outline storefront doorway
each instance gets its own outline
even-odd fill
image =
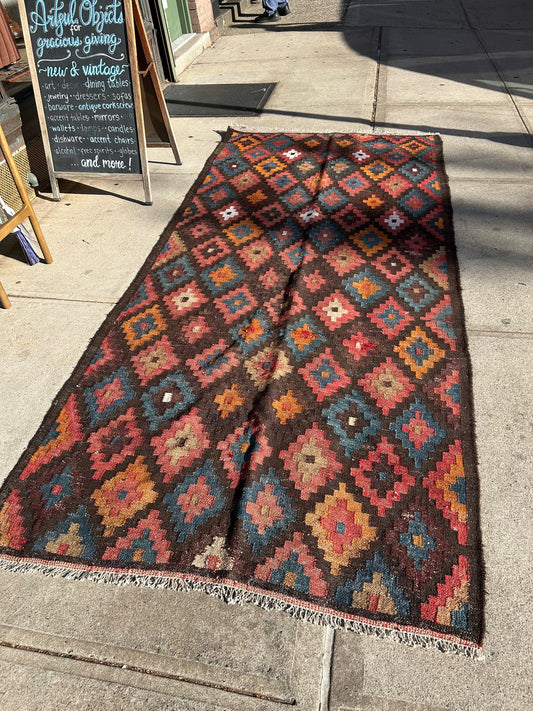
[[[180,42],[180,39],[183,35],[192,33],[192,26],[188,7],[187,0],[160,0],[162,4],[166,16],[171,43],[173,47]]]
[[[140,4],[145,26],[152,24],[154,30],[151,37],[148,32],[154,56],[159,54],[158,70],[161,81],[167,80],[173,82],[177,81],[176,67],[174,59],[180,47],[191,35],[193,31],[187,0],[141,0]]]

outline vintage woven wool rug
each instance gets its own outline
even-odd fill
[[[471,401],[449,196],[438,136],[248,133],[229,129],[134,283],[105,322],[2,491],[0,501],[1,566],[15,570],[36,570],[68,577],[204,590],[223,598],[287,610],[303,618],[477,656],[481,638],[481,565]]]

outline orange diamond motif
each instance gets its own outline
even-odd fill
[[[340,483],[338,488],[333,495],[327,495],[322,503],[316,504],[315,511],[307,514],[305,520],[306,524],[311,527],[312,534],[316,537],[320,548],[324,551],[324,558],[331,564],[331,575],[338,575],[341,567],[348,565],[351,560],[360,556],[363,551],[369,548],[371,542],[376,539],[377,533],[376,528],[369,525],[369,516],[364,512],[360,503],[347,491],[345,483]]]
[[[418,325],[417,326],[406,339],[394,347],[394,349],[415,374],[419,380],[439,361],[445,356],[445,352],[436,345]]]
[[[150,478],[150,473],[144,463],[144,457],[139,457],[123,471],[104,483],[102,487],[94,492],[91,496],[95,503],[105,529],[103,536],[111,536],[117,527],[121,526],[132,516],[156,500],[157,494],[154,490],[154,484]]]
[[[276,412],[276,415],[283,425],[287,423],[289,419],[293,419],[295,416],[303,411],[302,407],[294,396],[292,390],[288,390],[286,394],[281,396],[278,400],[273,401],[273,406]]]
[[[374,194],[372,196],[362,201],[367,205],[367,206],[373,209],[375,209],[381,206],[384,202],[383,200]]]
[[[221,413],[221,417],[225,418],[246,401],[241,396],[241,394],[237,384],[233,384],[231,388],[225,389],[223,393],[219,394],[214,398],[214,402],[218,404],[218,409]]]
[[[236,272],[232,269],[230,265],[226,264],[224,266],[211,272],[209,276],[214,283],[219,287],[228,282],[233,280],[237,276]]]

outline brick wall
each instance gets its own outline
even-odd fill
[[[217,37],[218,31],[214,19],[211,0],[188,0],[188,5],[194,33],[198,33],[209,32],[213,41]]]

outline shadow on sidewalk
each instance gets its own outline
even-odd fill
[[[524,135],[530,133],[516,100],[533,97],[531,66],[533,62],[533,3],[498,0],[421,0],[343,0],[335,17],[331,7],[326,21],[312,21],[318,14],[311,0],[294,0],[289,20],[260,26],[252,24],[255,14],[244,12],[234,16],[233,29],[264,31],[275,33],[305,32],[311,34],[315,32],[341,32],[346,43],[356,55],[370,57],[380,66],[407,71],[502,94],[510,99],[524,124]],[[511,145],[530,145],[532,141],[517,133],[496,132],[482,136],[490,140]],[[427,130],[453,135],[480,137],[479,131],[462,130],[459,126],[454,130],[432,125]],[[334,117],[294,112],[290,115],[368,123],[356,117]],[[380,127],[415,129],[420,130],[420,126],[380,123]],[[484,104],[483,94],[479,94],[471,101]],[[368,37],[373,31],[375,40],[369,44]],[[487,101],[493,101],[488,94]]]

